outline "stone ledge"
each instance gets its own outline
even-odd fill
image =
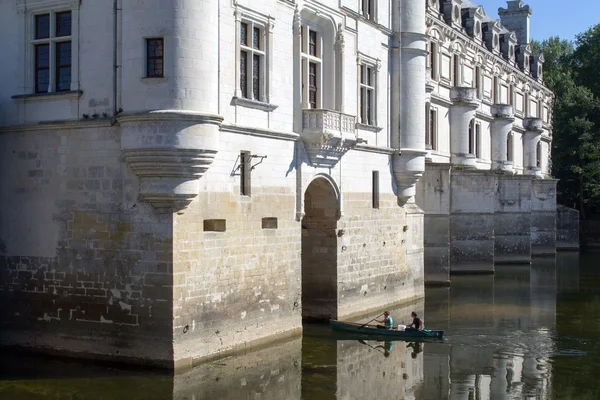
[[[43,93],[23,94],[10,96],[15,102],[19,103],[43,101],[64,100],[71,100],[78,99],[83,94],[83,90],[77,90],[73,91],[55,92]]]
[[[233,105],[269,112],[273,111],[278,108],[278,105],[268,103],[255,100],[248,99],[240,97],[233,97],[231,103]]]

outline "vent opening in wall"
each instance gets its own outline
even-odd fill
[[[377,209],[379,208],[379,171],[372,171],[372,208]]]
[[[264,217],[266,218],[262,218],[262,229],[277,229],[278,227],[278,218],[274,217]]]
[[[225,232],[226,230],[226,220],[224,219],[208,219],[203,221],[203,230],[206,232]]]

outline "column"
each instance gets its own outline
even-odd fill
[[[422,115],[425,104],[425,71],[427,52],[426,48],[427,38],[425,34],[425,2],[415,2],[411,0],[401,0],[399,14],[393,13],[400,16],[396,21],[395,34],[400,27],[399,43],[394,43],[400,46],[399,64],[393,80],[399,80],[398,94],[400,115],[398,123],[400,130],[397,134],[393,133],[391,143],[394,148],[398,148],[400,152],[394,155],[393,164],[393,170],[397,188],[397,195],[399,204],[403,205],[408,202],[414,202],[415,186],[423,174],[425,167],[425,120]]]
[[[542,123],[542,119],[538,118],[525,118],[524,124],[526,131],[523,137],[523,146],[524,174],[530,175],[534,175],[539,177],[543,176],[541,167],[538,167],[537,162],[537,146],[543,132]]]
[[[492,106],[492,114],[494,119],[491,125],[492,147],[492,170],[494,170],[502,172],[513,173],[513,162],[507,160],[507,139],[513,127],[514,117],[513,107],[510,105],[496,104]]]
[[[472,169],[476,168],[476,158],[475,154],[470,154],[469,149],[469,126],[475,115],[479,102],[476,97],[476,89],[468,87],[456,87],[451,89],[451,99],[454,103],[450,110],[450,130],[451,142],[452,164],[461,166]]]

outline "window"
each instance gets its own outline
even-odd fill
[[[499,84],[498,77],[496,76],[494,76],[493,81],[493,89],[492,102],[495,104],[497,104],[499,100],[500,95],[499,92]]]
[[[252,157],[250,152],[246,151],[242,151],[240,154],[240,195],[245,196],[250,196],[251,192],[250,190],[251,186],[251,168],[252,170],[251,161]]]
[[[511,84],[510,86],[509,97],[509,104],[512,106],[514,106],[514,96],[515,98],[514,89],[514,85]]]
[[[320,36],[318,32],[307,26],[302,26],[301,32],[302,58],[302,98],[303,108],[308,108],[315,109],[321,107],[321,93],[322,59]]]
[[[510,162],[514,161],[513,160],[513,133],[509,133],[507,137],[507,147],[506,160]]]
[[[475,154],[477,159],[482,158],[482,150],[481,145],[482,141],[481,140],[481,124],[476,122],[475,127],[475,139],[474,137],[475,143]]]
[[[475,153],[475,149],[476,145],[475,140],[475,131],[474,133],[475,127],[475,121],[474,119],[469,123],[468,134],[468,154],[470,154],[474,155]]]
[[[376,13],[375,6],[376,0],[361,0],[361,12],[364,17],[371,20],[375,20],[376,18],[375,17]]]
[[[453,61],[454,66],[453,75],[454,82],[454,86],[457,87],[460,85],[460,78],[459,74],[460,66],[460,59],[458,55],[454,55]]]
[[[542,145],[541,141],[537,143],[536,150],[536,166],[537,168],[541,168],[542,166]]]
[[[261,101],[265,101],[263,87],[264,89],[265,50],[264,41],[264,32],[263,27],[251,22],[240,22],[240,85],[241,97]]]
[[[372,171],[372,208],[377,209],[379,208],[379,172],[377,171]]]
[[[428,67],[430,70],[430,77],[435,80],[437,75],[436,73],[437,69],[437,43],[432,41],[431,43],[430,41],[430,47],[428,55]]]
[[[375,67],[366,65],[360,65],[360,118],[362,124],[375,125]]]
[[[72,62],[72,48],[71,43],[72,24],[71,11],[64,11],[39,14],[34,16],[34,37],[32,42],[34,50],[34,93],[63,92],[71,90],[72,72],[71,68]]]
[[[481,99],[481,70],[479,66],[477,66],[475,70],[475,75],[474,84],[476,91],[476,97],[479,99]]]
[[[431,108],[429,103],[427,103],[426,110],[426,119],[427,123],[426,128],[426,138],[425,142],[427,150],[436,150],[437,122],[437,109]]]
[[[164,40],[161,38],[147,38],[146,41],[146,78],[160,78],[164,77]]]

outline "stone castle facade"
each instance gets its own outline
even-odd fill
[[[346,318],[423,296],[425,282],[447,281],[450,269],[490,271],[502,248],[498,228],[511,218],[505,242],[519,235],[533,248],[541,234],[535,212],[553,212],[555,180],[542,179],[549,171],[551,93],[542,85],[540,56],[531,55],[523,25],[529,23],[528,9],[512,0],[500,26],[468,1],[363,1],[221,0],[130,2],[126,1],[12,0],[0,3],[0,28],[5,34],[6,60],[0,64],[0,202],[0,288],[2,327],[0,343],[76,355],[180,367],[300,332],[304,319]]]

